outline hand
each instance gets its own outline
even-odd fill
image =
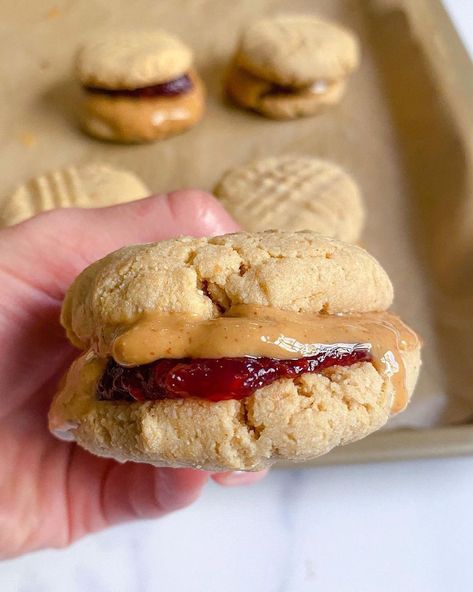
[[[72,209],[52,211],[0,232],[0,341],[1,347],[0,370],[0,556],[9,557],[40,548],[65,546],[83,535],[129,519],[157,517],[188,505],[197,498],[208,477],[208,473],[189,469],[159,469],[143,464],[127,463],[123,465],[91,455],[73,443],[64,443],[54,438],[47,429],[47,410],[58,381],[77,353],[67,341],[58,321],[60,308],[65,291],[79,272],[93,261],[126,244],[155,241],[185,234],[198,236],[225,233],[236,229],[236,225],[213,197],[201,192],[188,190],[103,209],[87,210]],[[246,483],[260,478],[261,474],[221,474],[212,475],[221,484]]]

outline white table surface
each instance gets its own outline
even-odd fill
[[[4,563],[0,566],[0,592],[211,592],[215,591],[302,592],[471,592],[473,588],[473,458],[465,458],[282,471],[275,471],[263,482],[248,488],[224,489],[210,484],[200,500],[192,507],[161,520],[124,525],[107,532],[84,539],[67,550],[42,552]],[[473,52],[473,0],[447,0],[446,4],[472,54]]]

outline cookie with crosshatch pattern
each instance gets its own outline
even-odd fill
[[[146,197],[152,192],[137,175],[124,169],[119,169],[103,163],[90,163],[81,165],[72,165],[49,171],[30,179],[25,183],[19,186],[5,201],[0,213],[0,224],[5,226],[15,224],[32,217],[42,212],[56,208],[79,207],[102,207]]]
[[[298,230],[308,229],[349,242],[358,242],[364,224],[364,209],[360,191],[354,180],[340,167],[331,162],[306,156],[289,156],[285,155],[266,158],[227,171],[214,189],[214,193],[245,230],[258,231],[269,229]]]

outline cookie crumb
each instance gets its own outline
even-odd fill
[[[24,131],[19,134],[19,140],[21,144],[28,148],[31,148],[37,144],[38,140],[36,135],[30,132]]]
[[[312,580],[315,578],[316,574],[314,563],[312,559],[306,559],[305,562],[305,580],[308,581]]]
[[[57,7],[52,7],[46,14],[46,19],[49,20],[53,20],[57,18],[61,15],[61,10]]]

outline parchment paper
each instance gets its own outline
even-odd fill
[[[26,178],[72,162],[103,161],[135,170],[155,192],[194,186],[210,191],[224,170],[254,158],[283,153],[307,154],[332,159],[348,169],[362,186],[369,217],[362,242],[385,266],[396,288],[395,310],[422,335],[424,342],[424,363],[416,394],[408,410],[393,420],[390,425],[420,427],[463,422],[472,415],[471,364],[465,354],[455,375],[446,371],[446,352],[463,351],[459,344],[473,324],[468,316],[471,286],[455,287],[457,301],[461,301],[464,314],[458,318],[447,290],[441,289],[440,272],[451,292],[453,283],[445,280],[453,268],[463,278],[465,273],[455,266],[460,253],[450,253],[442,270],[432,270],[432,251],[441,247],[429,241],[442,226],[442,216],[436,218],[425,204],[425,189],[446,200],[459,184],[460,163],[465,161],[465,148],[459,144],[459,131],[435,102],[440,90],[432,84],[433,73],[400,2],[323,0],[148,0],[28,1],[2,2],[0,12],[1,172],[0,195],[4,195]],[[78,44],[101,29],[162,27],[180,35],[195,50],[197,65],[209,90],[206,119],[191,132],[153,145],[126,146],[103,143],[88,138],[77,129],[74,114],[78,90],[72,76],[71,63]],[[228,105],[222,98],[221,80],[241,27],[255,16],[282,12],[316,12],[333,18],[354,29],[360,37],[363,50],[362,68],[351,79],[346,97],[339,106],[318,117],[289,122],[271,121]],[[451,207],[466,206],[462,196],[467,193],[466,180],[456,201]],[[439,312],[448,309],[452,318],[441,327]],[[442,96],[441,104],[449,110],[448,97]],[[463,266],[470,251],[462,249]],[[441,165],[441,177],[433,172]]]

